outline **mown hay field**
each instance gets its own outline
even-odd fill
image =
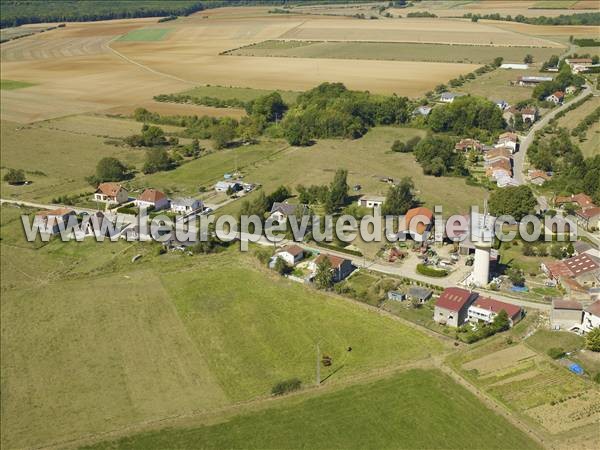
[[[522,61],[526,54],[531,54],[537,60],[545,60],[556,53],[556,49],[550,48],[528,47],[498,47],[471,45],[422,44],[387,42],[338,42],[306,41],[267,41],[232,51],[227,54],[239,56],[261,56],[307,58],[363,59],[372,60],[420,61],[483,64],[491,63],[495,57],[503,57],[505,61]]]
[[[276,404],[272,408],[249,412],[215,423],[147,433],[113,442],[101,443],[90,448],[127,448],[140,449],[152,447],[203,448],[304,448],[319,449],[444,448],[448,449],[471,448],[508,448],[515,449],[538,448],[537,444],[502,418],[480,404],[477,398],[446,376],[435,370],[411,370],[388,378],[346,388],[307,399],[287,399]]]

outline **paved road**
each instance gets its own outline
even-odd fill
[[[585,85],[581,93],[559,107],[555,108],[546,114],[531,127],[527,135],[521,139],[519,150],[513,157],[514,169],[514,178],[520,185],[525,183],[524,169],[526,153],[534,138],[535,132],[545,127],[552,118],[561,111],[569,107],[573,103],[580,100],[592,91],[590,85]]]

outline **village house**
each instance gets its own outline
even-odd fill
[[[582,329],[583,333],[589,333],[592,329],[600,327],[600,299],[588,306],[583,309]]]
[[[528,172],[528,177],[531,183],[540,186],[551,179],[551,176],[549,175],[545,172],[540,170],[534,169],[530,169]]]
[[[536,121],[537,115],[537,111],[535,108],[529,107],[525,107],[527,108],[524,108],[519,111],[521,114],[524,122],[530,123],[534,123]]]
[[[440,95],[440,101],[444,103],[452,103],[455,99],[456,98],[464,96],[466,94],[458,93],[445,92]]]
[[[417,301],[419,304],[423,304],[429,300],[432,296],[433,290],[422,287],[416,286],[411,286],[408,291],[407,295],[408,299]]]
[[[270,218],[279,222],[282,223],[286,221],[288,217],[293,216],[299,219],[308,214],[308,207],[303,204],[290,204],[286,202],[274,202],[271,209],[270,214]]]
[[[433,108],[430,106],[422,105],[418,107],[412,112],[413,116],[419,115],[427,117],[431,112]]]
[[[121,204],[127,202],[129,198],[127,190],[117,183],[111,182],[105,182],[99,184],[94,194],[94,201],[102,202],[109,204]]]
[[[510,325],[511,327],[519,321],[523,315],[523,310],[518,306],[496,300],[491,298],[477,297],[475,301],[468,307],[468,320],[471,322],[479,322],[492,323],[497,315],[503,310],[508,314]]]
[[[518,149],[518,142],[519,142],[517,134],[512,132],[505,132],[500,135],[495,146],[497,148],[502,147],[506,147],[510,148],[512,153],[515,153]]]
[[[552,77],[534,76],[519,76],[517,79],[517,83],[521,86],[534,86],[540,83],[548,81],[552,81],[553,79]]]
[[[168,208],[169,206],[169,201],[166,195],[162,192],[152,188],[149,188],[144,190],[140,196],[135,200],[135,204],[139,209],[148,208],[152,208],[156,211]]]
[[[348,259],[333,255],[323,253],[318,256],[312,261],[309,264],[309,269],[315,274],[318,266],[324,259],[328,259],[331,265],[333,274],[333,281],[337,282],[341,281],[351,274],[355,268],[351,261]]]
[[[76,216],[76,212],[68,208],[57,208],[59,209],[41,211],[35,214],[33,224],[34,227],[39,227],[40,232],[44,234],[51,235],[59,234],[61,228],[66,229],[70,218]]]
[[[226,193],[227,191],[236,192],[243,190],[243,184],[237,181],[220,181],[215,184],[215,191],[218,192],[222,192]]]
[[[469,138],[465,138],[460,140],[455,146],[455,150],[464,152],[474,150],[482,152],[483,146],[479,140]]]
[[[579,332],[581,330],[581,326],[583,315],[583,309],[581,303],[573,300],[554,299],[552,303],[551,319],[550,320],[552,329],[556,330],[575,331]]]
[[[593,64],[591,58],[568,58],[564,60],[570,67],[573,73],[579,73],[587,71]]]
[[[579,224],[587,230],[600,229],[600,207],[593,206],[579,210],[575,212],[576,219]]]
[[[498,159],[490,163],[485,162],[485,169],[487,177],[491,177],[497,179],[504,176],[508,177],[512,177],[512,164],[511,160]]]
[[[555,280],[566,288],[577,289],[585,291],[590,288],[600,286],[600,260],[590,255],[584,253],[561,261],[553,262],[545,262],[540,265],[542,269],[550,279]]]
[[[567,204],[576,204],[579,208],[583,209],[595,206],[591,197],[584,193],[581,193],[568,196],[557,196],[554,200],[554,204],[558,207],[563,207]]]
[[[189,214],[203,209],[203,202],[198,199],[188,197],[184,198],[176,198],[171,201],[170,206],[172,212],[179,214]]]
[[[489,150],[484,153],[484,164],[488,163],[489,164],[493,163],[500,160],[511,161],[512,159],[512,153],[511,148],[507,147],[496,147],[498,148],[493,148]]]
[[[429,209],[425,207],[418,207],[408,210],[404,217],[404,221],[400,218],[399,228],[397,238],[401,240],[413,239],[417,242],[424,243],[427,239],[433,226],[433,212]]]
[[[385,201],[385,197],[379,196],[363,195],[358,201],[358,206],[369,208],[380,208]]]
[[[302,260],[304,256],[304,252],[303,248],[297,245],[288,245],[278,250],[273,257],[273,262],[278,258],[283,259],[289,266],[293,266]]]
[[[406,294],[400,291],[388,291],[387,296],[388,300],[397,301],[403,302],[406,298]]]
[[[444,290],[437,301],[434,308],[434,320],[438,323],[454,327],[458,327],[464,324],[468,318],[468,308],[478,296],[478,294],[461,288],[451,287]]]
[[[546,101],[551,102],[557,105],[562,103],[564,99],[565,94],[561,91],[555,91],[555,92],[545,98]]]

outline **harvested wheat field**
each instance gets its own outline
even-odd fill
[[[239,119],[246,116],[246,111],[239,108],[220,108],[198,105],[175,103],[159,102],[151,100],[146,102],[141,102],[134,105],[124,105],[108,109],[102,112],[109,114],[119,114],[128,116],[133,114],[136,108],[144,108],[152,112],[158,113],[162,115],[171,115],[192,116],[190,115],[217,117],[230,117],[235,119]]]

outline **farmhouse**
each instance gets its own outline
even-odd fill
[[[187,197],[185,198],[177,198],[172,200],[170,205],[171,207],[171,211],[180,214],[189,214],[193,212],[201,210],[203,207],[203,201],[196,199]]]
[[[419,207],[408,210],[404,218],[404,222],[400,218],[399,229],[397,236],[399,239],[404,240],[411,238],[418,242],[425,242],[433,226],[433,212],[429,209],[425,207]]]
[[[546,101],[551,102],[557,105],[563,102],[565,94],[561,91],[555,91],[554,93],[550,95],[545,98]]]
[[[547,173],[543,171],[539,170],[529,170],[528,172],[528,176],[531,183],[540,186],[551,179],[551,176]]]
[[[40,231],[45,234],[54,235],[59,233],[61,227],[65,229],[71,216],[76,216],[75,211],[67,208],[57,208],[59,209],[42,211],[35,214],[33,225],[35,227],[39,227]]]
[[[490,298],[479,297],[468,307],[468,320],[472,322],[478,322],[480,321],[491,324],[500,311],[504,310],[508,314],[510,325],[511,327],[521,319],[523,315],[522,309],[518,306],[503,302]]]
[[[552,279],[560,283],[565,287],[577,290],[584,291],[592,287],[600,286],[600,260],[585,253],[561,261],[541,264],[542,270]]]
[[[127,202],[129,198],[127,190],[117,183],[111,182],[103,182],[105,183],[100,183],[94,194],[94,201],[103,202],[109,204],[121,204]]]
[[[500,135],[495,146],[496,147],[507,147],[511,149],[512,153],[516,152],[518,148],[518,142],[519,142],[517,134],[512,132],[505,132]]]
[[[439,323],[455,327],[459,327],[467,321],[468,317],[468,308],[478,296],[478,294],[461,288],[452,287],[444,290],[437,301],[434,308],[434,320]]]
[[[534,86],[540,83],[548,81],[552,81],[553,79],[552,77],[534,76],[521,76],[517,78],[517,83],[521,86]]]
[[[596,229],[600,229],[600,207],[594,206],[579,210],[575,212],[577,221],[583,227],[588,230]]]
[[[593,66],[592,59],[590,58],[568,58],[564,60],[571,68],[572,72],[576,73],[580,73],[589,70],[589,68]]]
[[[313,272],[313,276],[316,273],[317,267],[324,259],[328,259],[331,265],[333,274],[333,281],[337,282],[341,281],[351,274],[355,268],[350,260],[348,259],[328,254],[320,254],[317,258],[309,264],[309,269]]]
[[[408,291],[408,295],[407,295],[409,299],[418,301],[420,304],[424,304],[428,300],[430,299],[433,293],[432,290],[426,288],[415,286],[411,286]]]
[[[600,327],[600,300],[598,300],[593,303],[585,308],[583,312],[582,329],[583,332],[586,333],[592,330],[592,329]]]
[[[370,208],[380,208],[383,204],[385,201],[385,197],[381,196],[377,196],[365,195],[358,200],[358,205],[363,207]]]
[[[484,154],[484,163],[492,163],[499,160],[512,161],[512,153],[511,148],[507,147],[499,147],[488,150]]]
[[[559,207],[562,207],[567,204],[578,204],[579,208],[584,209],[590,207],[595,207],[592,198],[584,193],[580,193],[575,195],[567,196],[557,196],[554,200],[554,204]]]
[[[293,216],[299,218],[303,217],[304,215],[308,214],[308,207],[303,204],[290,204],[286,202],[275,202],[272,206],[270,213],[270,218],[279,222],[284,222],[288,217]]]
[[[165,194],[162,192],[152,188],[149,188],[144,190],[140,196],[135,200],[135,203],[138,208],[149,208],[151,207],[155,210],[161,210],[169,207],[169,201]]]
[[[491,177],[497,179],[505,177],[512,177],[512,165],[511,160],[499,159],[489,163],[487,162],[485,163],[486,167],[486,176]]]
[[[522,114],[523,121],[530,123],[532,123],[536,121],[537,115],[537,110],[531,107],[527,107],[520,110],[521,116]]]
[[[455,150],[464,152],[474,150],[479,151],[483,151],[483,146],[479,140],[469,138],[465,138],[460,140],[455,146]]]
[[[303,248],[297,245],[291,245],[284,247],[277,251],[274,258],[282,258],[288,265],[293,266],[303,259],[304,253]]]
[[[220,181],[215,184],[215,191],[218,192],[225,192],[229,191],[236,192],[241,191],[243,188],[243,184],[237,181]]]
[[[458,93],[445,92],[440,95],[440,101],[444,103],[452,103],[455,99],[456,98],[464,96],[466,94]]]
[[[412,113],[414,116],[419,115],[424,116],[428,116],[431,112],[433,108],[430,106],[423,105],[418,107]]]
[[[551,320],[551,328],[556,330],[579,331],[581,327],[583,313],[583,309],[581,303],[576,301],[559,299],[554,299],[552,303]]]

